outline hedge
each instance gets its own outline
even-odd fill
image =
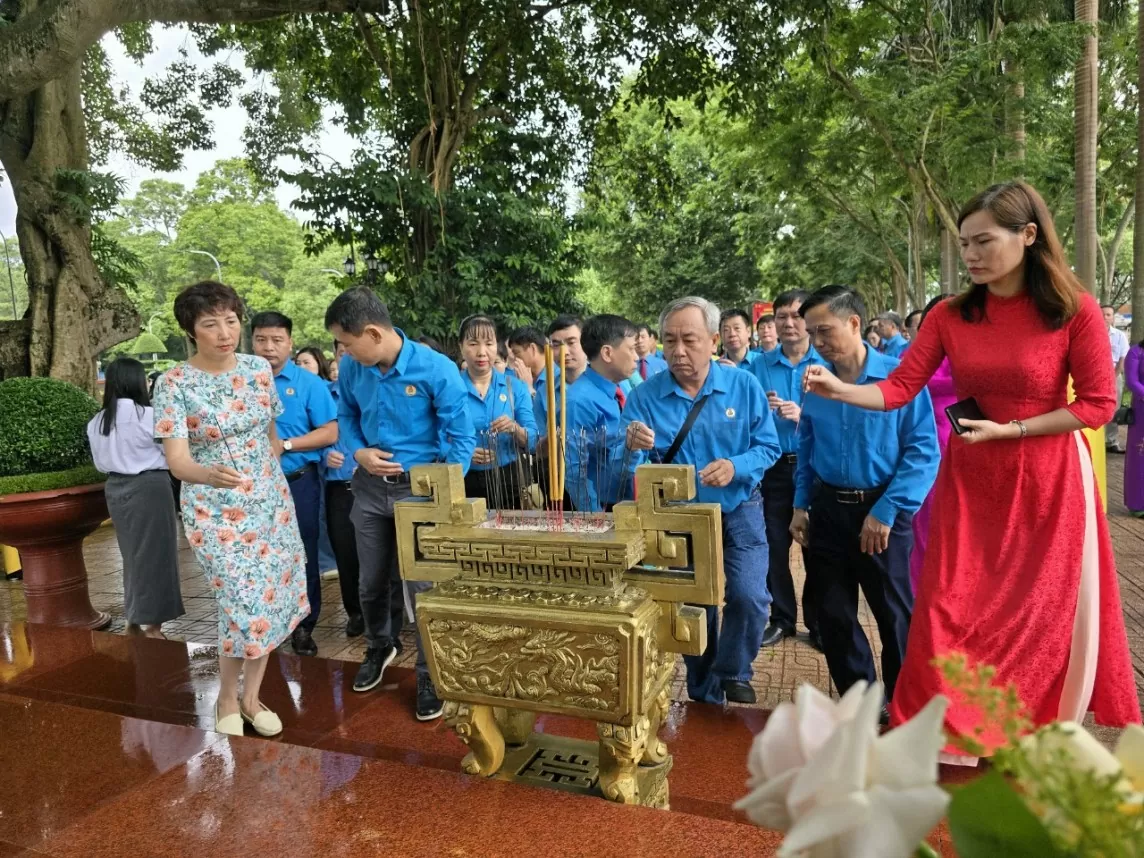
[[[0,496],[29,492],[44,491],[100,483],[106,481],[106,476],[91,465],[85,465],[80,467],[56,472],[0,477]]]
[[[99,410],[99,404],[84,391],[59,379],[18,377],[6,380],[0,384],[0,478],[73,471],[92,464],[85,426]]]

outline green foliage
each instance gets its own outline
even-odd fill
[[[968,858],[1003,855],[1007,858],[1063,858],[1064,854],[1057,849],[1045,828],[1001,774],[993,771],[954,791],[948,812],[950,832],[959,855]]]
[[[5,440],[0,446],[0,476],[15,476],[67,470],[90,464],[91,458],[86,433],[86,425],[99,409],[99,405],[85,392],[65,382],[49,378],[13,378],[0,383],[0,436]]]
[[[90,464],[68,470],[15,476],[0,476],[0,496],[23,493],[45,491],[102,483],[107,476]]]
[[[164,353],[166,350],[166,345],[161,339],[149,332],[145,331],[125,348],[125,353],[137,355],[141,354]]]

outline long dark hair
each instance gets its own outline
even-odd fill
[[[1039,193],[1025,182],[1013,181],[990,187],[969,201],[960,213],[958,221],[959,228],[967,217],[979,211],[988,211],[998,225],[1015,233],[1032,223],[1037,227],[1034,243],[1025,250],[1024,285],[1039,314],[1050,328],[1059,329],[1078,312],[1083,285],[1069,267],[1048,209]],[[974,284],[953,300],[966,322],[977,322],[984,318],[987,284]]]
[[[118,399],[127,399],[133,401],[139,409],[147,407],[151,404],[145,367],[138,360],[127,357],[118,357],[106,368],[103,407],[99,430],[102,435],[108,436],[115,425]]]
[[[926,304],[921,313],[921,317],[918,324],[919,332],[927,316],[935,307],[944,301],[952,297],[947,294],[942,294],[933,298]]]
[[[295,356],[295,362],[299,355],[306,354],[314,358],[319,370],[318,376],[327,381],[330,381],[330,363],[321,350],[314,346],[308,346],[298,350]]]

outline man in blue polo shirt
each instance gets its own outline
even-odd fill
[[[905,650],[913,607],[913,595],[909,578],[909,559],[913,544],[912,517],[927,496],[936,477],[940,459],[932,403],[926,390],[900,410],[878,413],[807,392],[801,412],[792,534],[807,551],[819,583],[819,628],[830,675],[840,694],[860,679],[874,683],[876,676],[870,645],[858,619],[858,594],[860,586],[877,624],[882,645],[882,675],[887,701],[892,698]],[[885,380],[899,361],[876,351],[863,341],[866,319],[864,302],[856,292],[846,286],[827,286],[814,293],[800,308],[815,349],[829,364],[807,368],[803,384],[813,391],[820,374],[832,372],[845,383],[863,385]]]
[[[793,637],[796,631],[797,603],[794,582],[790,567],[791,534],[790,525],[793,512],[795,470],[797,459],[797,436],[803,399],[802,379],[807,367],[823,362],[810,344],[805,322],[799,312],[801,304],[811,296],[803,290],[792,290],[781,294],[774,300],[773,307],[779,346],[766,353],[760,353],[751,370],[761,384],[775,419],[782,455],[764,476],[762,487],[769,553],[768,585],[772,597],[771,618],[762,643],[763,647],[775,646],[785,637]],[[803,559],[806,575],[802,601],[804,621],[809,631],[811,645],[821,650],[817,624],[816,579],[805,555]]]
[[[653,376],[667,369],[667,363],[658,352],[656,333],[646,324],[637,325],[636,348],[638,359],[633,381],[633,387]],[[639,382],[635,381],[638,376]]]
[[[673,302],[663,312],[660,323],[669,370],[639,385],[629,397],[621,420],[629,449],[645,452],[635,460],[662,461],[693,409],[700,409],[690,432],[681,440],[674,462],[694,465],[698,474],[697,501],[720,504],[722,511],[725,593],[721,629],[716,608],[707,608],[708,646],[702,655],[685,657],[689,697],[704,702],[754,703],[757,699],[750,683],[753,661],[759,650],[768,618],[767,545],[758,483],[781,454],[773,418],[759,383],[751,373],[728,368],[710,359],[719,336],[719,309],[703,298],[689,297]]]
[[[254,354],[268,361],[274,374],[275,385],[284,410],[275,422],[279,441],[277,452],[294,500],[299,529],[306,552],[307,595],[310,601],[311,612],[292,633],[292,646],[299,655],[317,655],[317,647],[311,636],[320,614],[322,593],[318,553],[322,483],[318,467],[323,449],[336,443],[338,436],[337,411],[325,381],[318,376],[300,368],[291,359],[293,348],[291,318],[273,311],[255,314],[251,321]]]
[[[403,591],[398,564],[394,504],[412,495],[409,471],[415,465],[443,461],[458,464],[467,472],[476,446],[476,436],[467,409],[465,388],[457,368],[448,357],[410,340],[392,324],[386,305],[367,288],[343,291],[326,311],[325,326],[348,353],[339,366],[338,425],[359,466],[351,478],[354,498],[352,514],[360,566],[360,600],[369,649],[353,683],[354,691],[367,692],[381,683],[384,671],[396,656],[403,614]],[[418,634],[416,718],[427,721],[439,717],[443,709],[427,670],[422,643]],[[414,593],[428,589],[428,584],[409,582]]]
[[[635,327],[625,319],[616,315],[602,314],[589,319],[582,329],[582,345],[589,364],[576,384],[567,389],[566,488],[573,506],[579,511],[608,511],[621,497],[628,480],[622,470],[623,451],[620,430],[621,413],[627,399],[622,384],[632,375],[637,359],[635,348]]]
[[[889,357],[899,359],[906,350],[909,343],[902,334],[903,323],[901,318],[896,312],[888,311],[879,315],[876,320],[875,326],[882,340],[880,351]]]
[[[751,319],[745,310],[737,308],[723,311],[720,321],[720,334],[723,352],[721,359],[725,365],[740,368],[749,368],[762,354],[751,349]]]

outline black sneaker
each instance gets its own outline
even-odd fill
[[[417,677],[417,689],[416,718],[420,721],[428,721],[442,716],[443,704],[436,694],[435,687],[429,675],[420,673]]]
[[[348,639],[361,636],[364,632],[364,620],[361,614],[357,615],[352,615],[348,618],[345,629],[345,633]]]
[[[292,632],[292,645],[294,650],[298,655],[305,656],[316,656],[318,652],[318,648],[312,637],[311,632],[303,627],[299,626]]]
[[[749,683],[738,681],[727,680],[721,684],[728,702],[746,704],[755,704],[757,700],[755,692]]]
[[[367,650],[365,658],[360,667],[353,684],[353,690],[357,692],[363,692],[371,690],[379,685],[382,679],[385,668],[389,666],[397,655],[393,645]]]

